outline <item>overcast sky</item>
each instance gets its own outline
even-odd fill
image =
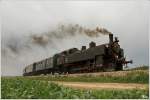
[[[38,1],[33,0],[29,1],[30,0],[13,1],[15,0],[2,0],[0,5],[1,11],[0,9],[2,21],[2,32],[1,36],[2,44],[1,51],[2,49],[1,63],[2,75],[21,75],[24,67],[29,64],[40,60],[50,56],[62,50],[67,49],[73,47],[77,47],[79,48],[83,45],[88,45],[89,42],[93,40],[99,44],[103,43],[108,42],[108,36],[101,36],[96,38],[92,38],[82,35],[78,35],[71,37],[67,37],[59,41],[54,39],[53,42],[56,46],[49,45],[45,48],[38,46],[32,45],[28,48],[23,47],[29,45],[29,41],[28,37],[32,34],[43,34],[54,29],[61,24],[65,25],[74,24],[72,25],[78,24],[81,26],[89,28],[95,28],[98,26],[103,27],[115,34],[113,35],[119,37],[121,47],[124,48],[125,54],[128,59],[133,59],[133,64],[129,66],[148,65],[149,57],[148,33],[149,9],[150,9],[149,5],[149,1],[145,0],[141,1],[117,1],[72,1],[59,1],[37,0]],[[21,50],[17,53],[9,50],[6,46],[12,46],[13,45]]]

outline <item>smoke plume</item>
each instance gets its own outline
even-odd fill
[[[69,25],[60,25],[54,30],[50,31],[46,33],[38,34],[34,34],[30,36],[32,40],[33,43],[36,44],[43,46],[46,46],[48,43],[52,43],[52,39],[62,39],[68,36],[73,36],[83,34],[87,35],[89,37],[97,37],[101,35],[107,35],[112,33],[110,32],[106,29],[104,28],[98,27],[94,29],[91,29],[83,27],[77,24],[73,25],[71,24],[67,24]]]

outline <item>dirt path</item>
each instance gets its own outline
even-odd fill
[[[148,86],[148,84],[142,84],[128,83],[93,83],[79,82],[67,82],[53,81],[53,82],[58,84],[61,85],[68,87],[80,89],[146,89]]]

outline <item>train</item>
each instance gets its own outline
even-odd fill
[[[67,50],[65,50],[59,53],[55,54],[51,57],[47,58],[29,65],[24,68],[23,72],[23,76],[31,76],[45,74],[43,75],[49,74],[53,74],[57,73],[61,74],[65,74],[84,73],[100,72],[115,71],[119,71],[123,70],[123,66],[127,65],[128,63],[132,63],[132,60],[126,61],[126,59],[124,55],[124,50],[120,47],[118,38],[116,36],[114,39],[113,34],[109,34],[109,42],[104,44],[98,45],[94,42],[93,41],[89,43],[89,48],[86,48],[86,46],[82,46],[80,50],[77,48],[71,48]]]

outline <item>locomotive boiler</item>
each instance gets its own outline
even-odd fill
[[[59,74],[66,73],[72,74],[75,73],[88,73],[92,72],[109,71],[118,71],[123,70],[123,66],[127,64],[128,63],[132,63],[132,60],[128,61],[127,62],[124,56],[124,50],[120,47],[118,38],[117,37],[113,38],[113,34],[109,34],[109,43],[104,44],[100,45],[96,45],[96,43],[92,41],[93,42],[89,43],[89,48],[86,48],[86,46],[82,46],[81,50],[74,48],[69,49],[56,54],[52,57],[50,57],[41,61],[37,62],[36,62],[25,67],[25,68],[23,71],[23,75],[26,76],[35,75],[46,74],[53,73],[51,74],[57,73],[61,73]]]

